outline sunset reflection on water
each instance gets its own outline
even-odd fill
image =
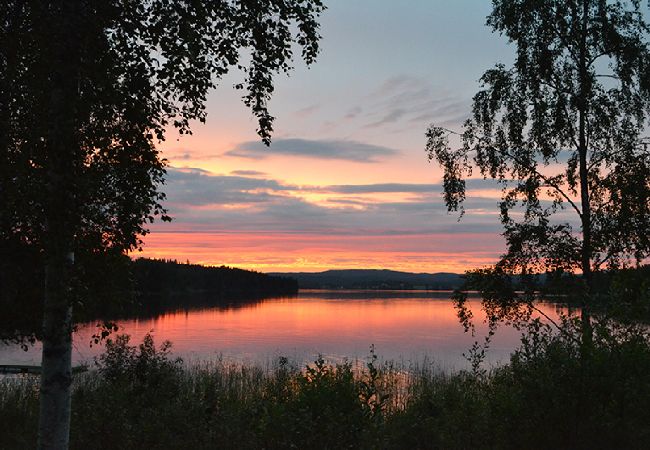
[[[411,291],[301,291],[297,297],[268,299],[264,301],[230,307],[216,307],[164,313],[150,318],[119,321],[120,333],[131,334],[133,343],[139,343],[147,332],[151,332],[158,343],[169,340],[173,343],[173,353],[189,362],[212,360],[222,357],[227,360],[265,365],[283,355],[300,364],[312,361],[320,354],[330,361],[365,359],[372,344],[381,359],[407,363],[412,362],[433,361],[445,370],[467,366],[463,355],[476,339],[481,341],[487,332],[478,299],[470,299],[469,304],[473,311],[477,328],[475,338],[465,332],[459,323],[449,292]],[[512,328],[501,327],[495,336],[488,355],[488,363],[493,364],[506,360],[511,351],[519,344],[520,333]],[[89,361],[102,351],[103,346],[88,347],[91,337],[96,330],[96,322],[81,325],[76,333],[73,358],[75,362]],[[40,348],[36,346],[25,353],[16,347],[0,347],[0,361],[6,364],[38,364]],[[554,320],[563,309],[553,304],[543,304],[538,307]]]

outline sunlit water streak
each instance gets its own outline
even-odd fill
[[[468,367],[463,355],[476,339],[481,341],[487,332],[477,298],[468,303],[474,312],[477,329],[475,338],[463,331],[448,292],[414,291],[327,291],[305,290],[294,298],[274,298],[255,303],[226,308],[218,307],[164,313],[150,318],[118,321],[120,332],[132,335],[132,343],[140,343],[145,334],[151,332],[158,344],[169,339],[173,344],[173,353],[190,363],[222,358],[227,361],[267,365],[283,355],[298,364],[311,363],[320,353],[331,362],[363,360],[368,356],[371,344],[382,360],[392,360],[405,365],[433,360],[443,371]],[[511,351],[519,345],[521,333],[509,327],[501,327],[494,338],[487,356],[487,364],[494,365],[507,360]],[[73,364],[90,363],[103,349],[103,345],[90,347],[91,336],[96,332],[97,321],[80,325],[74,339]],[[0,346],[0,364],[40,364],[40,344],[25,352],[16,346]],[[540,309],[553,319],[567,310],[554,304],[541,304]]]

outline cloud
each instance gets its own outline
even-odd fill
[[[327,198],[327,202],[334,204],[347,205],[359,206],[363,206],[367,205],[368,202],[366,200],[357,198]]]
[[[378,120],[366,125],[367,128],[376,128],[388,124],[397,122],[400,118],[404,117],[407,113],[405,109],[397,107],[399,108],[390,109],[383,117]]]
[[[344,205],[372,205],[376,208],[380,205],[395,207],[401,205],[406,209],[415,209],[419,206],[428,209],[444,210],[444,205],[441,198],[443,188],[441,184],[414,183],[386,183],[347,185],[299,186],[285,183],[268,177],[264,177],[265,173],[249,170],[236,170],[227,175],[220,175],[196,168],[176,168],[172,167],[168,169],[165,189],[168,203],[189,207],[211,205],[227,205],[238,204],[242,206],[249,204],[276,203],[298,200],[306,204],[313,205],[302,199],[313,193],[321,193],[332,194],[326,202]],[[468,198],[465,203],[466,209],[481,209],[487,205],[494,209],[495,197],[498,193],[496,183],[491,180],[469,179],[467,182]],[[411,198],[399,203],[374,199],[370,202],[362,195],[369,194],[390,194],[392,193],[415,194]],[[494,196],[482,197],[486,192],[493,192]],[[324,206],[314,205],[318,209]]]
[[[415,184],[393,183],[384,183],[382,184],[350,185],[333,185],[323,188],[324,191],[346,194],[379,193],[424,193],[439,192],[442,186],[438,184]]]
[[[199,151],[192,150],[183,148],[175,148],[164,151],[162,156],[171,161],[178,163],[183,163],[192,160],[204,160],[213,159],[219,156],[215,154],[206,154]]]
[[[370,105],[365,110],[369,111],[364,117],[367,122],[362,127],[371,129],[389,126],[398,126],[402,129],[409,129],[415,127],[424,127],[431,122],[442,124],[458,125],[464,121],[470,111],[470,101],[440,89],[435,89],[428,80],[424,78],[404,75],[399,75],[388,79],[365,97],[365,102]]]
[[[362,236],[369,234],[392,234],[427,233],[457,229],[466,231],[473,230],[497,234],[500,227],[499,220],[492,213],[498,212],[494,198],[469,197],[465,205],[468,211],[461,225],[457,224],[458,214],[448,214],[440,193],[440,186],[436,184],[407,184],[393,183],[364,185],[298,186],[284,183],[275,179],[213,174],[202,170],[170,168],[168,172],[168,182],[165,188],[168,197],[167,205],[176,222],[171,225],[182,229],[203,230],[269,231],[293,233],[314,233]],[[374,193],[414,193],[414,197],[399,201],[377,198],[370,200],[361,196]],[[329,193],[325,199],[312,200],[311,193]],[[477,184],[482,185],[484,180],[476,180]]]
[[[411,86],[415,82],[419,83],[419,79],[415,77],[408,75],[404,74],[400,74],[387,78],[381,85],[371,92],[370,96],[373,97],[390,95],[396,92],[402,90],[406,86]]]
[[[359,106],[355,106],[348,110],[344,117],[347,119],[353,119],[363,112],[363,109]]]
[[[305,117],[311,115],[320,109],[320,105],[316,104],[315,104],[300,109],[295,112],[294,115],[300,117]]]
[[[271,200],[271,193],[291,189],[274,180],[238,176],[214,175],[209,172],[199,169],[188,169],[168,168],[165,191],[167,196],[167,202],[176,205],[193,206],[260,203]]]
[[[376,184],[344,185],[332,185],[312,188],[317,191],[347,194],[361,194],[384,193],[407,193],[440,194],[444,187],[440,184],[414,183],[378,183]],[[466,184],[467,190],[476,189],[494,189],[498,187],[497,183],[493,180],[473,179],[467,179]]]
[[[257,159],[279,154],[284,155],[298,156],[322,159],[331,159],[367,163],[377,162],[383,158],[399,154],[397,150],[382,146],[373,145],[351,140],[313,140],[294,138],[290,139],[275,139],[269,148],[257,141],[251,141],[240,143],[233,149],[224,154],[228,156]]]
[[[264,172],[257,171],[253,170],[235,170],[230,172],[231,175],[244,176],[253,176],[251,177],[260,176],[264,176],[268,175]]]

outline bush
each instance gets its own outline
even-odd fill
[[[99,372],[106,380],[112,382],[127,381],[137,383],[141,385],[152,385],[158,387],[158,384],[169,379],[172,379],[180,373],[182,362],[180,358],[170,359],[171,342],[165,341],[157,350],[152,336],[148,333],[138,347],[129,345],[130,335],[118,335],[115,340],[107,339],[105,352],[96,360]]]
[[[534,320],[522,339],[522,346],[512,355],[510,363],[489,372],[462,372],[451,376],[416,380],[411,386],[411,400],[405,409],[390,416],[386,432],[390,448],[645,448],[650,437],[650,341],[643,329],[609,322],[597,323],[594,332],[594,344],[588,354],[584,354],[577,337],[579,322],[566,321],[559,332]]]
[[[71,448],[176,449],[385,448],[389,449],[418,448],[645,448],[650,436],[650,341],[642,329],[603,322],[594,327],[594,346],[586,356],[574,338],[577,324],[567,320],[561,333],[533,321],[509,364],[490,371],[463,371],[452,375],[430,370],[430,366],[396,369],[389,364],[378,365],[373,353],[365,369],[346,362],[333,366],[320,358],[301,371],[282,357],[274,367],[266,369],[215,362],[187,368],[171,356],[168,342],[157,348],[149,335],[139,347],[130,345],[128,337],[121,336],[107,345],[106,351],[98,360],[98,370],[77,375],[74,382]],[[34,448],[38,407],[37,383],[31,378],[0,381],[0,416],[5,432],[0,434],[0,448]]]

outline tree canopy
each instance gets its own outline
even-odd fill
[[[460,148],[450,146],[450,131],[433,125],[428,130],[426,151],[444,167],[444,195],[449,211],[461,209],[466,195],[465,179],[477,171],[484,177],[497,180],[501,186],[500,214],[508,249],[497,265],[506,272],[525,272],[581,271],[588,282],[593,270],[643,262],[650,254],[650,155],[647,128],[650,111],[650,51],[647,12],[639,1],[572,0],[495,0],[486,24],[510,40],[517,52],[512,67],[499,64],[482,74],[480,91],[473,98],[472,114],[460,135]]]
[[[266,106],[273,91],[273,74],[290,71],[294,52],[298,51],[306,62],[311,64],[319,51],[317,18],[323,7],[320,1],[222,1],[206,2],[184,1],[88,1],[67,5],[44,1],[9,1],[0,13],[0,226],[0,243],[6,271],[27,271],[35,277],[33,264],[17,264],[29,246],[34,260],[42,256],[49,237],[59,240],[63,236],[48,227],[47,213],[59,216],[72,240],[80,271],[84,259],[97,252],[121,252],[139,247],[147,225],[156,216],[167,219],[161,203],[165,162],[156,147],[171,127],[188,134],[192,120],[206,121],[205,100],[208,92],[231,68],[242,71],[243,81],[235,87],[243,91],[243,100],[258,119],[258,134],[268,143],[274,121]],[[54,135],[66,130],[71,135],[62,151],[53,147]],[[47,193],[56,188],[59,193],[56,205]],[[7,277],[5,295],[13,277]]]
[[[8,0],[0,9],[0,237],[1,273],[0,299],[6,307],[23,300],[26,279],[42,286],[42,307],[23,308],[20,312],[43,313],[39,448],[67,448],[70,412],[72,304],[81,305],[80,293],[87,279],[83,271],[97,269],[96,260],[138,248],[150,222],[157,216],[166,221],[162,190],[166,162],[155,147],[173,127],[182,134],[189,133],[192,121],[206,121],[205,101],[208,91],[231,69],[241,70],[244,79],[234,87],[243,90],[243,100],[258,120],[258,134],[268,144],[274,121],[267,108],[276,74],[290,71],[295,51],[308,63],[313,62],[319,50],[318,17],[324,8],[320,0],[145,0],[91,0],[64,2],[45,0]],[[25,330],[9,330],[9,338]]]

